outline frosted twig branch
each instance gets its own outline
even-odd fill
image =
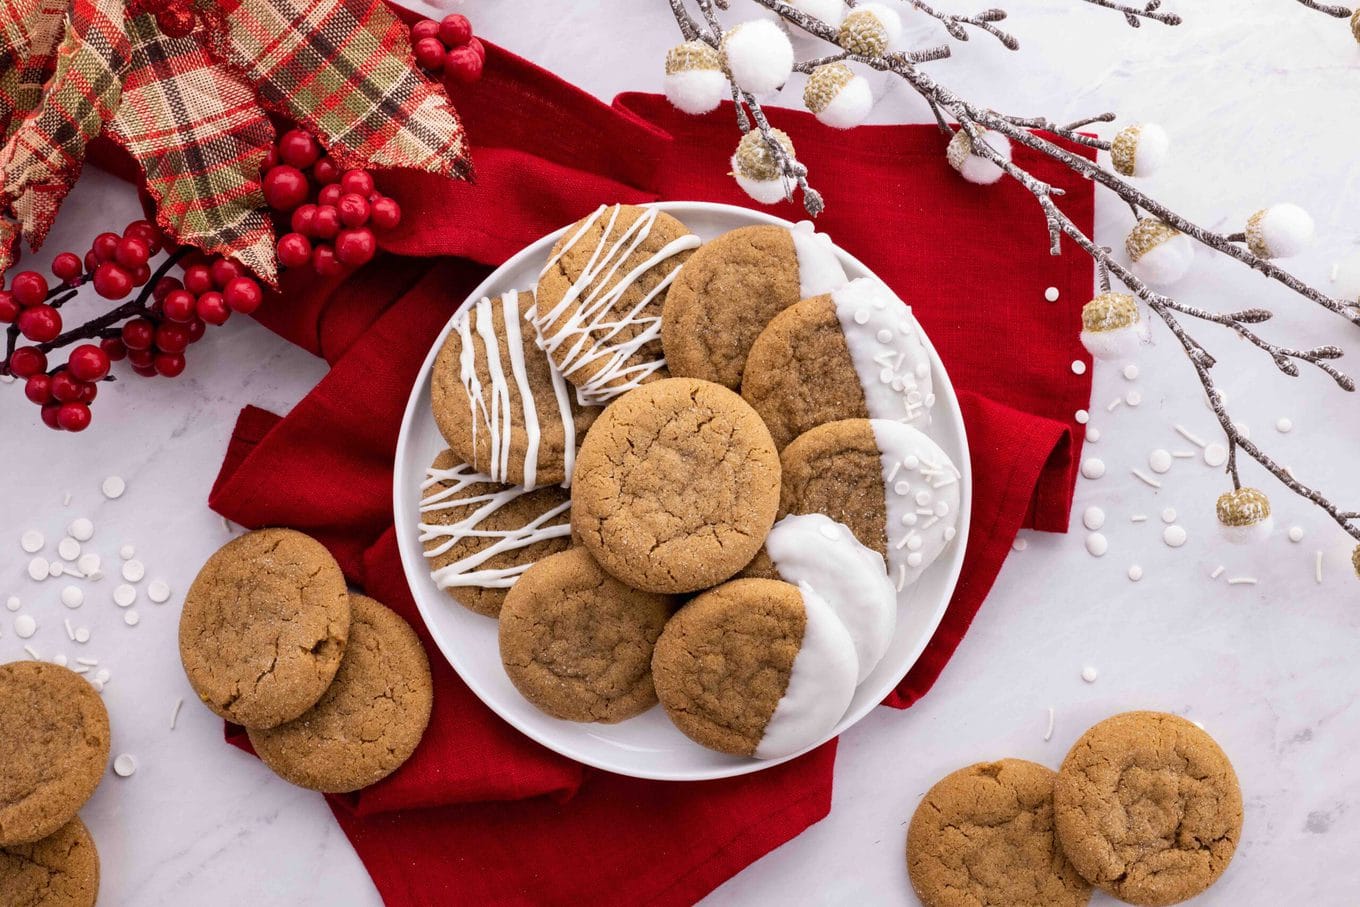
[[[1127,23],[1132,27],[1140,27],[1142,18],[1153,20],[1168,25],[1179,25],[1182,20],[1177,14],[1160,11],[1160,0],[1151,0],[1142,8],[1130,6],[1109,0],[1082,0],[1087,3],[1119,12],[1123,14]]]
[[[1344,6],[1320,3],[1315,0],[1297,0],[1295,1],[1308,8],[1336,18],[1348,18],[1353,15],[1353,11]]]
[[[964,26],[971,26],[995,36],[1003,46],[1013,51],[1019,49],[1019,42],[1014,36],[992,24],[1006,19],[1007,13],[1003,10],[994,8],[985,10],[971,17],[944,13],[936,10],[920,0],[909,0],[916,9],[940,21],[948,34],[958,41],[968,41],[970,36]]]

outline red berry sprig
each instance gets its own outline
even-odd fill
[[[431,75],[442,78],[446,87],[452,91],[453,86],[475,83],[482,75],[486,53],[482,42],[474,36],[470,21],[462,14],[452,14],[437,22],[430,19],[419,20],[411,28],[414,56],[418,64]]]

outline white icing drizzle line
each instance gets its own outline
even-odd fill
[[[462,495],[472,484],[496,482],[490,476],[477,472],[465,463],[449,469],[428,469],[421,487],[422,494],[439,484],[447,482],[451,485],[421,499],[420,508],[422,514],[463,507],[475,507],[472,513],[457,522],[445,525],[419,522],[421,545],[443,539],[440,543],[424,552],[426,558],[433,559],[445,553],[460,539],[470,537],[496,539],[491,545],[432,572],[432,577],[439,588],[465,587],[506,588],[511,587],[530,564],[524,564],[498,569],[479,569],[487,561],[500,554],[521,549],[546,540],[570,535],[570,524],[545,525],[570,509],[570,501],[562,502],[520,527],[502,530],[479,529],[481,523],[504,506],[531,490],[524,486],[507,487],[490,493]]]
[[[669,287],[680,271],[677,265],[627,313],[614,310],[626,292],[642,275],[680,253],[700,246],[700,237],[690,233],[674,240],[616,280],[616,273],[648,237],[660,212],[649,207],[605,249],[623,206],[602,206],[589,216],[544,267],[539,282],[608,210],[610,212],[599,243],[593,250],[581,274],[561,298],[542,313],[537,301],[528,314],[538,331],[541,346],[557,361],[564,377],[585,367],[600,364],[594,375],[578,384],[577,397],[582,404],[601,404],[641,384],[649,376],[666,365],[664,358],[629,366],[628,361],[648,343],[660,337],[661,317],[642,314],[649,304]],[[631,324],[643,327],[633,338],[614,339]],[[596,289],[583,296],[593,282]],[[562,323],[549,334],[560,318]]]
[[[871,278],[858,278],[831,293],[853,366],[861,385],[870,418],[896,421],[919,427],[928,426],[934,399],[929,356],[920,339],[921,331],[910,310],[886,286]]]

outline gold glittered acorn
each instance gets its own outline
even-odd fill
[[[1352,34],[1356,41],[1360,44],[1360,7],[1351,15],[1350,24]],[[1360,568],[1356,572],[1360,575]]]
[[[1248,248],[1256,255],[1263,258],[1286,258],[1298,254],[1312,242],[1314,235],[1314,221],[1305,209],[1293,204],[1283,203],[1255,212],[1248,220],[1245,232]]]
[[[1357,545],[1353,550],[1351,559],[1354,572],[1359,579],[1360,577],[1360,545]],[[1356,14],[1360,17],[1360,11]]]
[[[1164,129],[1156,124],[1132,124],[1120,130],[1112,141],[1111,158],[1114,169],[1124,176],[1143,177],[1151,175],[1165,162],[1169,148],[1169,138]]]
[[[665,67],[664,92],[668,100],[681,111],[694,115],[706,113],[717,108],[727,93],[727,78],[723,71],[721,58],[716,50],[702,41],[696,40],[683,43],[667,51]]]
[[[1194,258],[1194,243],[1189,237],[1157,218],[1145,217],[1140,220],[1126,238],[1125,248],[1136,276],[1150,284],[1161,287],[1169,286],[1179,281],[1188,273]]]
[[[842,20],[838,32],[838,45],[847,52],[862,56],[879,56],[889,49],[901,34],[901,20],[896,11],[880,3],[864,3],[856,7]]]
[[[1129,358],[1134,354],[1144,335],[1144,327],[1135,298],[1127,293],[1107,292],[1095,297],[1084,305],[1082,311],[1082,329],[1080,337],[1083,346],[1096,358],[1104,360],[1117,360]]]
[[[754,199],[765,204],[772,204],[787,198],[786,180],[776,159],[760,131],[752,129],[742,137],[731,159],[732,175],[745,192]],[[777,129],[771,129],[773,136],[791,159],[795,154],[792,142],[787,134]]]
[[[855,74],[845,62],[835,62],[816,67],[809,76],[803,94],[805,106],[823,123],[836,128],[847,129],[862,123],[873,106],[872,92],[866,79]]]
[[[974,141],[966,129],[959,128],[946,147],[946,158],[951,167],[957,171],[967,180],[976,184],[989,185],[1001,179],[1005,172],[996,162],[974,153]],[[990,129],[980,129],[979,136],[1002,160],[1009,162],[1012,157],[1012,148],[1009,138],[1003,134]]]
[[[1231,542],[1240,544],[1267,537],[1274,527],[1270,503],[1266,495],[1256,488],[1242,487],[1223,494],[1217,499],[1216,512],[1221,532]]]

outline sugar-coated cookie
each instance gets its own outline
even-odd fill
[[[495,299],[484,298],[460,311],[434,363],[431,378],[432,409],[438,429],[459,458],[496,481],[533,487],[564,483],[572,474],[578,436],[588,428],[598,410],[578,404],[572,388],[538,346],[533,325],[524,318],[533,302],[532,294],[510,291]]]
[[[109,718],[101,698],[83,678],[64,667],[45,662],[21,661],[0,665],[0,847],[28,844],[50,836],[69,823],[95,790],[105,770],[110,744]]]
[[[781,450],[797,436],[818,425],[846,418],[868,418],[902,422],[922,430],[928,426],[934,401],[930,358],[923,341],[923,332],[910,311],[880,280],[860,277],[825,295],[806,299],[777,314],[751,346],[741,387],[742,396],[761,414]]]
[[[722,752],[765,759],[789,755],[812,745],[829,735],[845,712],[853,696],[858,669],[853,640],[831,607],[808,588],[770,579],[742,578],[713,588],[687,603],[664,628],[652,660],[657,695],[675,726],[697,743]]]
[[[653,647],[679,601],[671,597],[630,588],[605,572],[584,548],[575,548],[545,558],[526,571],[506,597],[499,624],[500,653],[508,676],[524,697],[547,714],[568,721],[614,723],[644,712],[657,702],[651,672]]]
[[[361,595],[350,595],[352,620],[343,659],[333,681],[318,702],[296,719],[272,728],[247,730],[255,752],[277,775],[294,784],[314,790],[335,793],[355,791],[388,776],[403,764],[416,749],[429,722],[432,705],[432,681],[426,653],[416,633],[404,619],[375,600]]]
[[[531,317],[543,347],[565,378],[577,387],[580,401],[587,404],[600,404],[643,383],[666,376],[661,337],[661,319],[666,294],[681,266],[701,241],[681,223],[658,208],[618,205],[605,206],[568,228],[556,244],[540,276]]]
[[[1079,873],[1093,884],[1125,902],[1146,907],[1165,907],[1198,895],[1219,878],[1231,860],[1242,832],[1243,802],[1238,780],[1229,760],[1213,738],[1186,719],[1166,713],[1140,711],[1117,714],[1090,728],[1071,748],[1060,769],[1054,791],[1056,826],[1061,846]]]
[[[572,523],[577,536],[606,570],[630,586],[654,592],[683,593],[710,587],[737,573],[757,552],[774,520],[779,503],[779,457],[760,417],[737,394],[715,383],[672,377],[634,390],[609,406],[591,428],[582,445],[573,486]]]
[[[507,591],[528,567],[539,559],[570,547],[570,494],[557,484],[534,489],[497,483],[458,460],[451,450],[441,452],[427,471],[421,490],[419,537],[435,584],[468,609],[492,617],[498,616]]]
[[[1093,890],[1065,858],[1054,834],[1053,770],[1026,760],[1005,759],[972,765],[954,772],[935,784],[920,802],[909,825],[906,853],[910,882],[924,907],[1085,907]]]
[[[797,437],[781,454],[782,480],[780,514],[822,513],[848,526],[863,544],[885,558],[890,580],[898,591],[916,581],[956,536],[960,507],[959,472],[945,452],[923,433],[905,424],[884,420],[848,419],[821,425]]]
[[[735,390],[740,386],[747,356],[756,338],[776,314],[802,299],[828,293],[846,282],[846,276],[827,236],[815,233],[811,223],[805,221],[790,229],[775,225],[760,225],[737,228],[705,244],[688,259],[667,294],[662,323],[662,338],[670,374],[713,381]]]
[[[350,625],[350,601],[343,572],[325,547],[303,533],[288,529],[275,528],[250,532],[227,543],[207,560],[185,596],[179,627],[179,647],[185,673],[202,702],[221,717],[250,728],[269,728],[298,717],[322,697],[340,665]]]
[[[0,848],[0,903],[6,907],[92,907],[96,902],[99,885],[99,861],[94,842],[87,828],[79,818],[74,818],[50,835],[37,841]]]
[[[743,575],[780,579],[795,585],[806,585],[831,606],[849,631],[855,646],[859,670],[856,683],[863,681],[880,661],[892,640],[897,621],[897,595],[886,571],[883,557],[863,545],[846,526],[818,513],[789,515],[775,523],[755,560],[743,571]]]

